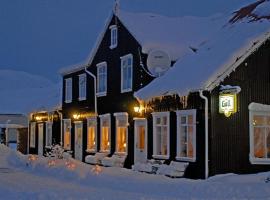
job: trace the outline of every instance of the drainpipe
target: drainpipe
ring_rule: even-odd
[[[98,113],[97,112],[97,97],[96,90],[97,92],[96,88],[97,90],[96,86],[97,88],[96,83],[96,76],[94,74],[87,70],[87,66],[85,66],[85,72],[91,76],[94,80],[94,89],[95,103],[95,115],[96,117]]]
[[[208,99],[207,97],[203,95],[203,90],[199,90],[199,94],[202,99],[204,99],[205,103],[205,178],[207,179],[209,175],[209,167],[208,158],[209,160],[208,155],[208,146],[209,148],[208,141]]]

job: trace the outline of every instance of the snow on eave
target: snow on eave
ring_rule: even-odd
[[[213,77],[208,80],[204,88],[204,90],[212,91],[215,87],[216,87],[227,77],[234,71],[235,71],[237,67],[238,67],[253,53],[270,38],[270,28],[268,31],[253,41],[254,46],[253,44],[249,49],[246,50],[244,54],[240,56],[238,60],[231,64],[224,65],[224,66],[220,68],[223,69],[220,74]]]
[[[270,105],[267,105],[253,102],[249,104],[248,109],[251,111],[258,111],[269,112],[270,110]]]
[[[83,69],[87,66],[89,66],[92,62],[102,41],[110,23],[114,15],[114,12],[112,11],[107,18],[105,22],[105,24],[96,41],[93,48],[92,49],[89,55],[88,55],[86,60],[78,64],[68,67],[64,68],[59,71],[59,73],[63,76],[79,71]]]

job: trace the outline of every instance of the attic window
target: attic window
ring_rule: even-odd
[[[111,36],[111,40],[110,49],[116,48],[118,43],[118,30],[116,25],[112,25],[111,27],[110,25]]]

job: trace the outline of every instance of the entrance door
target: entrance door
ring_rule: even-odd
[[[75,125],[75,159],[78,160],[82,161],[83,153],[83,147],[82,143],[83,135],[83,123],[81,122],[76,122]]]
[[[38,155],[43,156],[43,150],[44,134],[44,127],[43,123],[39,123],[41,124],[38,124]]]
[[[134,163],[145,163],[147,160],[147,120],[145,119],[135,119],[135,140],[134,151],[135,155],[134,156]]]

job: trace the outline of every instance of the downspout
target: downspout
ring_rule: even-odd
[[[96,80],[96,76],[94,74],[87,70],[87,66],[85,66],[85,72],[91,76],[94,80],[94,89],[95,103],[95,115],[96,117],[98,113],[97,112],[97,97],[96,90],[97,92],[96,88],[97,90],[96,86],[97,88],[96,84],[97,84]]]
[[[209,175],[209,166],[208,159],[209,161],[208,154],[208,146],[209,148],[208,141],[208,117],[209,119],[208,114],[208,99],[207,97],[203,95],[203,90],[199,90],[199,94],[202,99],[204,99],[205,103],[205,178],[207,179]]]

